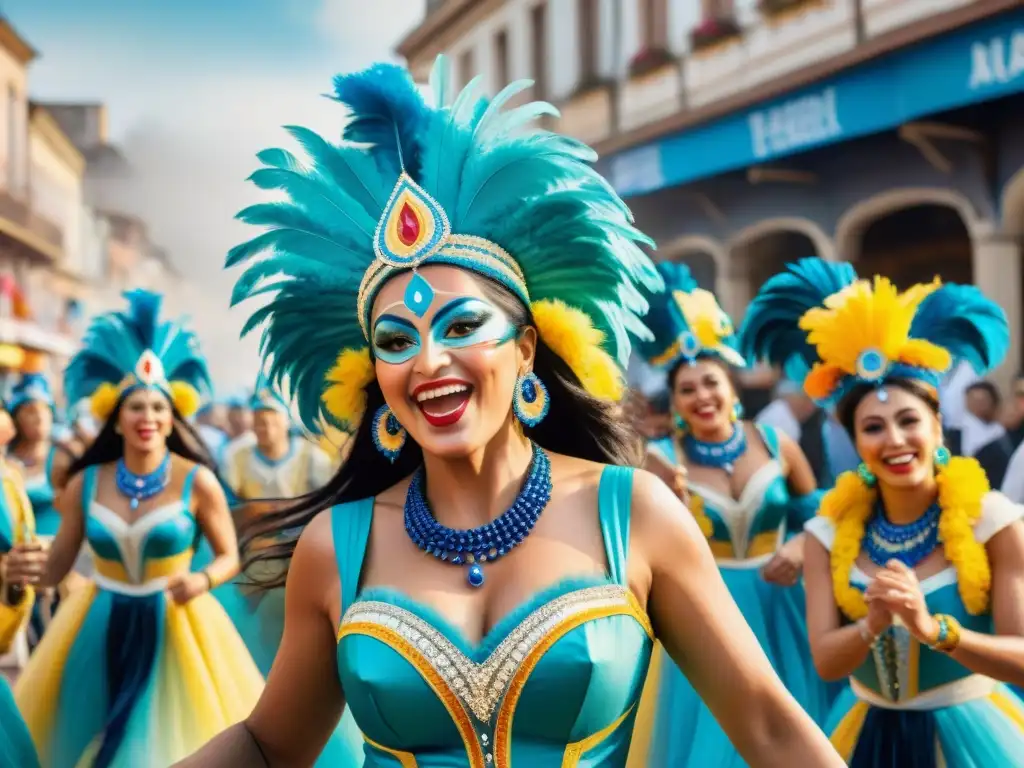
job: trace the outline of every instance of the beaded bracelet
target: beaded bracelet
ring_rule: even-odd
[[[866,619],[861,619],[856,622],[861,638],[872,648],[878,640],[879,635],[872,634]]]
[[[936,638],[930,647],[934,650],[941,652],[948,653],[953,651],[959,646],[961,638],[961,625],[954,617],[943,614],[938,614],[934,616],[938,624],[938,632]]]

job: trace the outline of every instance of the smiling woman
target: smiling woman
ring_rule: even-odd
[[[250,262],[236,286],[235,300],[263,293],[263,276],[284,275],[250,325],[266,320],[265,343],[272,378],[290,383],[307,428],[333,423],[355,431],[349,458],[326,487],[264,521],[258,532],[274,543],[252,548],[254,558],[288,562],[285,632],[266,690],[252,716],[182,765],[306,765],[315,759],[347,703],[365,739],[365,766],[626,766],[637,708],[655,635],[684,668],[752,766],[840,765],[838,758],[777,680],[724,586],[692,519],[675,496],[651,475],[632,469],[638,443],[620,422],[623,370],[646,303],[638,288],[657,290],[661,283],[625,206],[591,167],[594,153],[574,140],[523,127],[553,109],[542,103],[502,110],[530,84],[514,83],[490,101],[471,87],[451,94],[443,58],[432,74],[433,104],[428,105],[406,71],[386,64],[336,79],[335,96],[351,113],[339,145],[292,127],[310,162],[269,149],[252,181],[288,193],[290,201],[250,207],[240,217],[272,229],[233,250],[228,263]]]
[[[856,768],[887,768],[1024,764],[1024,702],[1004,683],[1024,683],[1024,508],[991,490],[983,470],[974,459],[952,458],[943,444],[937,389],[941,374],[963,360],[982,373],[1002,360],[1010,339],[1005,313],[972,286],[926,284],[900,292],[885,277],[859,281],[849,265],[806,259],[766,282],[747,312],[746,331],[751,350],[794,373],[805,373],[804,390],[824,405],[834,405],[862,460],[858,471],[843,474],[822,502],[820,515],[810,522],[806,563],[808,627],[815,666],[826,680],[850,679],[850,688],[838,698],[827,724],[834,746]]]
[[[44,587],[59,583],[71,568],[84,542],[90,546],[95,564],[93,583],[66,598],[17,685],[16,698],[43,764],[46,768],[105,767],[132,764],[145,754],[149,765],[168,766],[250,711],[262,687],[262,679],[225,614],[208,591],[233,576],[238,570],[237,544],[225,500],[201,441],[183,419],[209,390],[209,380],[194,334],[176,323],[159,321],[160,296],[139,291],[128,294],[129,310],[95,318],[81,350],[67,367],[65,387],[73,403],[91,395],[94,412],[105,424],[94,442],[70,469],[70,483],[58,501],[62,524],[48,553],[33,541],[13,548],[4,565],[10,582]],[[216,555],[202,573],[191,573],[192,553],[201,532]]]

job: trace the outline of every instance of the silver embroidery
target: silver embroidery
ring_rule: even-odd
[[[554,627],[569,617],[592,609],[628,604],[626,589],[619,585],[602,585],[573,591],[536,609],[508,634],[483,663],[477,665],[434,627],[406,609],[380,601],[355,601],[343,617],[342,626],[358,622],[367,622],[391,629],[422,652],[431,665],[479,722],[489,722],[518,668],[530,653]]]

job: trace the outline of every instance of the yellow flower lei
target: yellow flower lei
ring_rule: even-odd
[[[988,609],[991,584],[991,570],[985,547],[974,538],[973,526],[981,514],[983,496],[991,490],[986,474],[974,458],[954,457],[937,473],[938,499],[941,510],[939,521],[939,539],[943,545],[945,556],[956,569],[960,596],[968,612],[973,615],[983,614]],[[824,496],[819,514],[832,520],[835,526],[835,538],[830,557],[834,594],[838,607],[851,620],[855,621],[866,616],[868,609],[862,592],[849,583],[851,570],[860,553],[866,524],[875,508],[876,491],[864,483],[856,472],[846,472],[839,477],[834,488]]]

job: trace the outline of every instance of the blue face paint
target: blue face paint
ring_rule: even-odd
[[[431,337],[434,342],[452,349],[460,349],[483,344],[501,345],[515,338],[516,330],[504,312],[498,308],[476,297],[463,297],[450,302],[440,309],[431,321]]]
[[[376,358],[388,364],[401,364],[410,360],[418,354],[422,346],[419,332],[411,322],[398,316],[385,314],[378,318],[373,331],[373,351]]]

